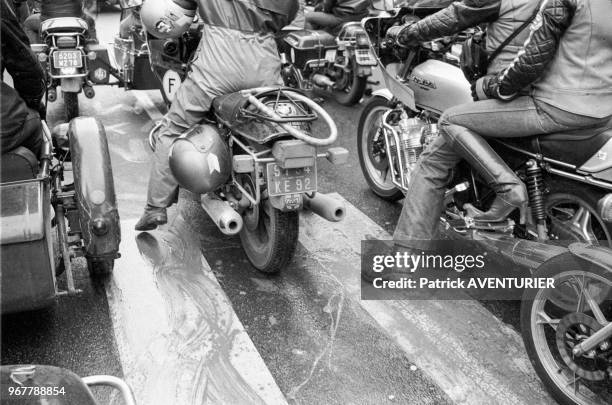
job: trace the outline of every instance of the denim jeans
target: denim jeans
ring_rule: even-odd
[[[523,96],[508,102],[497,100],[487,100],[456,106],[447,110],[440,119],[441,136],[437,137],[423,152],[412,175],[408,191],[405,198],[401,215],[394,234],[394,240],[396,244],[411,248],[429,250],[434,248],[433,242],[438,236],[438,225],[441,214],[444,195],[448,184],[451,180],[452,170],[461,160],[460,155],[452,148],[448,138],[449,127],[456,125],[470,129],[484,137],[501,138],[521,137],[554,133],[584,128],[599,127],[607,124],[611,117],[601,119],[573,114],[559,109],[528,96]]]

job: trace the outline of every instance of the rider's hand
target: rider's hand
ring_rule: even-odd
[[[488,75],[480,78],[471,84],[471,91],[474,101],[479,101],[488,99],[499,98],[497,95],[498,93],[498,81],[496,76],[492,75]]]

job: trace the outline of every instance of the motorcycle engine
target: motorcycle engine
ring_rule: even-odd
[[[404,170],[404,175],[409,176],[416,164],[423,150],[438,134],[438,129],[437,124],[430,124],[419,118],[409,118],[405,111],[401,114],[400,119],[394,127],[400,141],[398,154],[398,145],[393,136],[390,141],[391,154],[397,159],[401,159]],[[399,162],[394,162],[396,167],[399,169]]]

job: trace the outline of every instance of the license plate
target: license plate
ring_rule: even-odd
[[[313,192],[317,190],[317,183],[316,166],[291,169],[282,169],[277,163],[267,163],[267,170],[268,192],[269,196],[275,196],[300,193]]]
[[[53,52],[54,67],[59,69],[62,68],[77,68],[82,67],[82,56],[81,52],[77,50],[65,51],[59,51]]]

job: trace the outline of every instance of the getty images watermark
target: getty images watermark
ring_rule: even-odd
[[[532,277],[530,268],[517,264],[512,258],[485,251],[482,247],[470,241],[435,241],[435,251],[427,251],[397,247],[388,241],[369,241],[362,241],[362,259],[361,264],[362,280],[362,299],[368,300],[385,299],[443,299],[520,300],[525,289],[543,289],[554,288],[554,280],[549,278]]]

